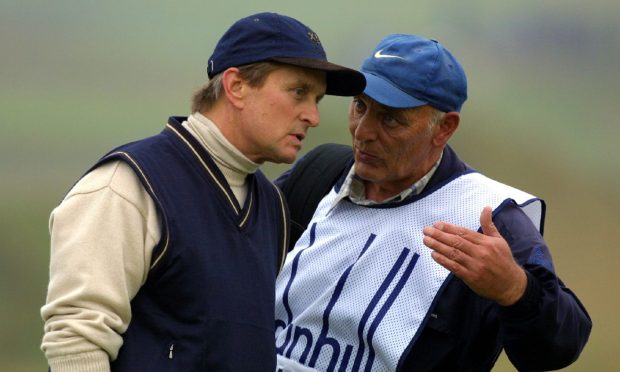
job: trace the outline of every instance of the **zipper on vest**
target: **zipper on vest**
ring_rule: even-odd
[[[172,344],[170,344],[169,348],[168,357],[169,359],[173,359],[174,355],[173,354],[174,350],[174,346],[175,346],[173,342]]]

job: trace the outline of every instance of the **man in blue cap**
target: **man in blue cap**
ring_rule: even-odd
[[[221,37],[208,63],[209,84],[195,94],[190,117],[171,117],[161,134],[119,147],[102,158],[77,183],[50,216],[51,247],[50,274],[47,302],[40,311],[46,324],[42,345],[52,371],[274,371],[275,364],[273,309],[275,279],[285,254],[289,231],[287,211],[279,191],[257,169],[264,161],[293,163],[309,128],[319,125],[318,103],[324,94],[351,96],[362,92],[365,82],[362,73],[328,62],[317,34],[294,18],[272,13],[260,13],[239,20]]]
[[[536,197],[486,177],[466,165],[446,143],[459,127],[461,108],[467,96],[466,76],[459,62],[440,43],[417,36],[398,34],[385,37],[361,66],[367,82],[364,93],[353,98],[349,113],[349,127],[352,137],[352,155],[331,146],[322,146],[310,152],[277,180],[289,201],[293,226],[307,227],[288,256],[276,284],[276,348],[281,371],[394,371],[490,371],[503,348],[518,370],[545,370],[566,367],[578,357],[591,331],[591,320],[579,300],[556,276],[549,249],[542,237],[544,202]],[[321,186],[328,179],[324,196],[302,198],[300,191],[310,185],[314,194]],[[340,159],[340,167],[331,168],[324,164],[334,164]]]

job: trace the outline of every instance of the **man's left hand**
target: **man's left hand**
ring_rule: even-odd
[[[519,300],[525,291],[527,284],[527,276],[522,267],[514,260],[510,248],[495,226],[492,220],[492,211],[491,207],[485,207],[482,212],[480,218],[482,233],[444,222],[437,222],[423,230],[424,236],[423,241],[425,245],[433,250],[432,257],[436,262],[452,272],[463,281],[475,292],[481,296],[494,301],[503,306],[509,306]]]

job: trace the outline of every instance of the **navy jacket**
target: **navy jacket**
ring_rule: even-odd
[[[180,125],[182,119],[171,118],[167,128],[158,135],[119,147],[102,159],[100,163],[114,159],[124,160],[134,169],[155,202],[162,221],[162,239],[153,252],[152,266],[147,279],[131,303],[132,317],[117,359],[112,364],[113,371],[267,371],[275,369],[275,349],[273,340],[274,284],[287,238],[287,216],[285,206],[278,190],[259,172],[248,176],[249,189],[245,206],[240,206],[222,174],[203,147]]]
[[[399,364],[399,371],[491,371],[503,347],[514,366],[521,371],[560,369],[575,361],[588,340],[592,324],[590,318],[582,304],[555,274],[549,250],[541,235],[529,219],[517,205],[510,204],[494,215],[493,220],[500,233],[507,241],[516,260],[525,268],[528,278],[527,289],[522,298],[512,306],[502,307],[477,295],[455,276],[451,276],[419,338]],[[412,198],[420,198],[460,174],[473,171],[456,154],[451,148],[446,147],[439,167],[421,194]],[[274,182],[284,190],[287,199],[294,198],[297,193],[286,183],[297,165]],[[334,185],[338,190],[352,165],[350,160]],[[296,211],[291,208],[291,215],[295,217]]]

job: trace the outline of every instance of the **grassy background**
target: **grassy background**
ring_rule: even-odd
[[[0,238],[0,371],[44,371],[46,362],[38,349],[43,329],[38,310],[44,302],[48,276],[49,242],[47,223],[49,213],[76,179],[104,152],[116,145],[160,131],[169,115],[187,114],[190,94],[206,80],[206,62],[217,39],[234,20],[258,11],[275,11],[299,18],[319,34],[331,60],[356,68],[384,34],[399,32],[414,33],[438,39],[460,59],[469,75],[470,97],[462,113],[462,125],[451,143],[468,163],[492,177],[545,198],[548,206],[546,234],[560,276],[581,298],[594,320],[594,329],[588,346],[570,371],[608,371],[619,364],[620,325],[618,288],[620,254],[613,234],[619,226],[620,188],[620,101],[620,53],[619,2],[606,0],[586,4],[575,0],[500,2],[477,0],[458,2],[441,0],[399,1],[263,1],[255,5],[201,1],[82,1],[0,0]],[[346,122],[347,98],[327,97],[322,103],[322,126],[310,132],[304,150],[324,141],[349,143]],[[287,167],[270,165],[264,168],[272,178]],[[502,358],[494,371],[512,371],[512,367]]]

